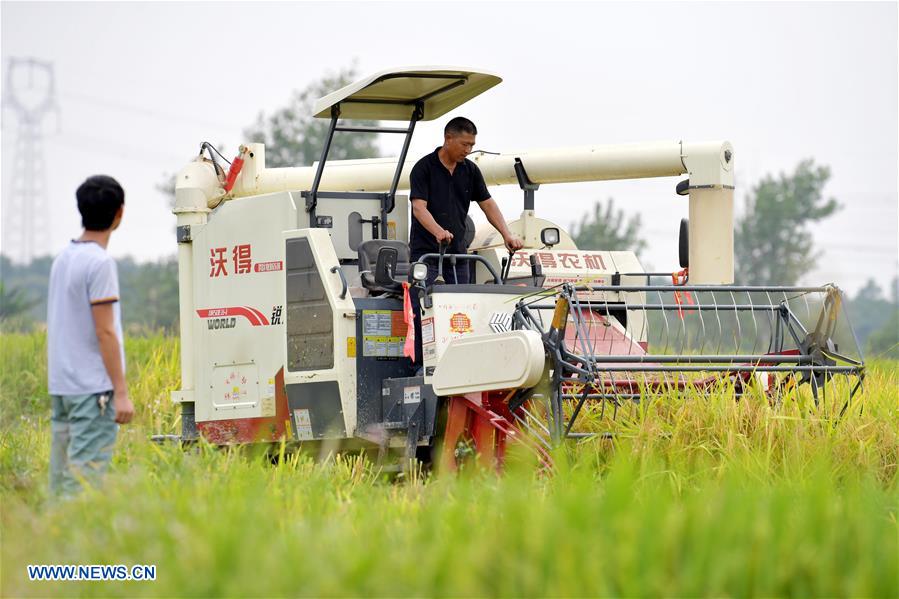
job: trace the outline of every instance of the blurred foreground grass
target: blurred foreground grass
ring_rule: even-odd
[[[0,378],[0,488],[3,494],[0,546],[0,594],[4,596],[498,596],[898,596],[899,592],[899,474],[899,368],[895,362],[878,362],[870,368],[863,397],[839,423],[830,418],[836,408],[814,411],[792,402],[775,409],[762,402],[734,401],[723,394],[710,400],[656,401],[620,415],[615,441],[584,441],[557,458],[558,473],[543,479],[521,458],[501,478],[485,472],[392,484],[369,463],[348,455],[319,465],[296,453],[275,466],[248,451],[221,451],[206,447],[186,453],[173,445],[157,446],[146,441],[149,433],[178,431],[177,413],[168,403],[168,391],[178,385],[178,341],[160,336],[127,340],[128,374],[139,418],[122,432],[113,468],[104,488],[67,503],[49,504],[45,497],[49,436],[43,335],[4,335],[0,347],[3,369]],[[156,582],[28,582],[26,564],[156,564]]]

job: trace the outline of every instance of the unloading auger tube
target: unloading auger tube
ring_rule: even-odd
[[[696,284],[722,284],[733,282],[733,227],[734,149],[728,141],[696,142],[677,141],[637,144],[601,145],[491,154],[476,152],[469,157],[479,166],[488,186],[518,184],[515,169],[516,159],[524,164],[531,183],[542,184],[665,177],[688,176],[687,184],[677,189],[680,194],[689,193],[689,249],[690,281]],[[188,225],[198,212],[204,212],[229,199],[312,188],[318,163],[304,167],[265,168],[265,145],[252,142],[244,147],[242,168],[231,190],[226,193],[212,163],[201,158],[185,167],[178,175],[176,183],[176,215]],[[390,188],[396,168],[396,158],[327,161],[319,185],[322,191],[383,191]],[[412,164],[406,160],[396,189],[407,189]]]

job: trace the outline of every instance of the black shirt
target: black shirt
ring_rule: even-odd
[[[476,164],[467,159],[457,164],[451,176],[446,167],[440,161],[437,148],[434,152],[423,157],[414,166],[410,175],[410,200],[422,199],[426,201],[428,210],[439,225],[454,235],[448,253],[465,253],[464,238],[466,219],[471,200],[480,202],[490,198],[483,176]],[[428,252],[438,253],[439,247],[434,236],[413,216],[410,237],[410,249],[413,260]]]

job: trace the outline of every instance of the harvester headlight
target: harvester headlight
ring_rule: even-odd
[[[560,233],[558,228],[550,227],[548,228],[544,228],[541,232],[541,239],[542,243],[546,246],[553,246],[559,243],[560,239]]]
[[[428,268],[426,264],[421,262],[417,262],[412,265],[411,272],[411,277],[414,281],[418,282],[425,281],[427,277],[428,272]]]

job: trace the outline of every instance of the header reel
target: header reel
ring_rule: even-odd
[[[788,399],[809,400],[819,410],[842,417],[863,384],[865,369],[849,320],[842,314],[842,292],[834,286],[796,287],[661,285],[597,285],[565,283],[521,298],[514,307],[511,329],[540,337],[545,355],[543,375],[531,387],[452,397],[442,462],[454,469],[460,465],[458,446],[467,433],[484,463],[501,466],[508,440],[518,441],[531,450],[545,470],[552,467],[551,450],[566,440],[614,436],[612,423],[623,409],[645,401],[703,399],[720,393],[739,401],[762,401],[776,408]]]
[[[509,402],[509,411],[552,444],[567,438],[590,436],[575,427],[586,405],[599,403],[602,416],[610,406],[613,419],[623,405],[666,395],[710,394],[727,388],[737,399],[755,395],[775,404],[807,387],[816,406],[830,397],[844,401],[839,413],[843,415],[864,380],[864,366],[848,320],[838,318],[842,306],[840,289],[832,286],[816,287],[698,286],[662,285],[632,286],[599,286],[564,284],[548,293],[538,293],[517,303],[513,317],[514,328],[539,332],[546,350],[549,385],[518,391]],[[648,343],[636,343],[625,327],[628,316],[645,315]],[[605,292],[623,292],[624,303],[610,303],[598,298]]]

